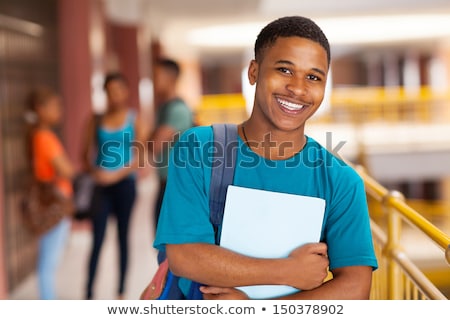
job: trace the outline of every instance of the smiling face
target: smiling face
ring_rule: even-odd
[[[303,133],[305,121],[311,117],[319,107],[323,99],[328,71],[328,62],[326,50],[319,44],[309,39],[297,37],[279,37],[272,46],[265,48],[261,59],[257,63],[254,59],[250,65],[248,73],[249,80],[252,85],[256,83],[254,109],[250,120],[257,122],[259,127],[267,132],[276,130],[287,132]]]

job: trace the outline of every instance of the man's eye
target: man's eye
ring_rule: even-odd
[[[316,81],[320,81],[321,79],[321,78],[315,75],[308,75],[307,78],[309,80]]]
[[[279,71],[286,74],[292,74],[291,70],[287,69],[289,68],[280,67],[279,69],[278,67],[278,71]]]

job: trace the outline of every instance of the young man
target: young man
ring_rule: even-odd
[[[192,111],[182,98],[178,97],[177,88],[177,83],[181,72],[179,64],[172,59],[162,58],[156,62],[154,73],[154,88],[155,100],[157,108],[156,113],[156,127],[150,138],[150,150],[153,155],[154,165],[158,168],[159,186],[159,193],[156,200],[154,222],[156,228],[167,179],[167,170],[170,145],[177,136],[193,126],[193,116]]]
[[[363,182],[354,170],[329,152],[310,137],[304,136],[305,122],[315,113],[322,101],[330,62],[330,51],[327,39],[319,27],[311,19],[295,16],[281,18],[270,23],[259,33],[255,45],[255,60],[251,61],[248,71],[248,77],[251,84],[256,86],[254,106],[250,118],[238,126],[239,144],[233,185],[250,188],[321,198],[326,202],[320,243],[310,243],[293,250],[288,257],[281,259],[265,259],[253,258],[236,253],[214,244],[214,231],[209,219],[208,197],[211,171],[210,160],[203,147],[213,139],[211,127],[202,127],[191,130],[182,136],[171,157],[168,183],[154,246],[166,251],[172,272],[182,277],[180,287],[185,294],[189,289],[191,280],[204,284],[201,288],[204,299],[248,299],[247,295],[236,287],[255,285],[288,285],[301,290],[282,299],[369,299],[372,271],[377,268],[377,262],[374,254]],[[332,279],[324,283],[328,267],[332,274]],[[253,166],[244,165],[251,156]],[[256,220],[253,228],[259,228]]]

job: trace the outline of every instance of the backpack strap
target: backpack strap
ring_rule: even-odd
[[[234,171],[236,163],[238,143],[237,137],[238,137],[237,125],[233,124],[212,124],[213,132],[215,152],[211,175],[209,204],[210,208],[210,220],[214,227],[216,238],[216,244],[219,244],[218,226],[222,223],[224,211],[227,189],[227,187],[233,183]]]

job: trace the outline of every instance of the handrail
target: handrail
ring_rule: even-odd
[[[409,277],[423,292],[427,296],[434,300],[448,300],[429,280],[418,268],[405,254],[404,252],[397,249],[394,249],[392,253],[391,253],[394,260],[401,266],[403,270]]]
[[[434,285],[418,268],[405,254],[402,250],[394,249],[390,253],[392,257],[402,269],[409,277],[414,284],[420,289],[420,291],[428,297],[434,300],[445,300],[447,299]],[[374,241],[379,243],[381,247],[385,248],[388,243],[388,239],[386,235],[378,225],[371,220],[371,227]]]
[[[405,203],[393,197],[389,197],[386,201],[390,204],[407,218],[411,222],[442,248],[443,248],[446,253],[446,258],[449,264],[450,264],[448,257],[450,245],[450,237],[448,236],[441,230],[431,223],[424,217]]]
[[[367,174],[362,166],[353,166],[362,178],[368,187],[367,192],[378,200],[390,205],[400,213],[402,217],[415,226],[431,239],[440,247],[444,250],[446,260],[450,265],[450,237],[430,222],[419,213],[410,207],[402,200],[392,196],[391,192],[386,189],[370,176]]]

